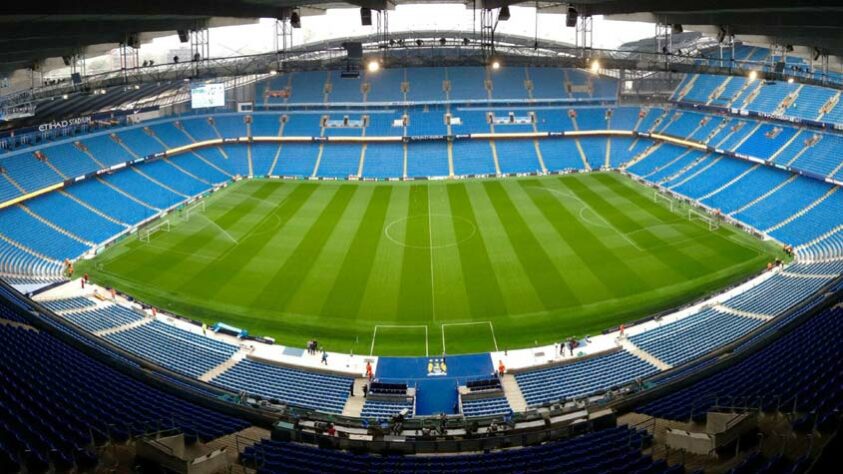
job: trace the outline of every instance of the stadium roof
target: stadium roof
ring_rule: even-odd
[[[452,0],[355,0],[344,2],[326,0],[87,0],[83,2],[5,2],[0,11],[0,72],[33,66],[39,60],[69,56],[84,49],[87,53],[108,51],[134,34],[141,42],[178,30],[243,23],[260,18],[278,18],[289,14],[291,8],[299,8],[302,16],[324,13],[329,8],[364,6],[375,9],[392,8],[395,4],[459,3],[480,8],[496,8],[507,4],[533,6],[537,3],[506,0],[456,1]],[[685,28],[716,36],[723,32],[748,42],[801,46],[812,52],[814,47],[832,55],[843,55],[843,7],[838,0],[727,0],[688,1],[664,0],[580,0],[569,3],[582,15],[607,15],[611,18],[681,25]],[[564,13],[569,2],[540,1],[538,5],[541,12]],[[89,47],[99,45],[93,52]]]

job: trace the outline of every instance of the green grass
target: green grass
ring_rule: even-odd
[[[616,173],[596,173],[557,177],[398,183],[242,181],[207,199],[207,211],[184,221],[172,214],[170,233],[157,233],[148,244],[132,236],[81,266],[96,282],[116,288],[172,312],[211,323],[223,321],[289,345],[302,346],[313,337],[331,351],[396,355],[438,354],[443,351],[443,323],[447,353],[475,352],[522,347],[588,334],[688,302],[758,272],[779,253],[776,249],[728,226],[714,231],[652,200],[651,191]],[[382,325],[373,344],[374,326]]]

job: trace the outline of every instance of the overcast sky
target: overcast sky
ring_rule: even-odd
[[[425,30],[436,29],[446,30],[461,29],[471,30],[473,26],[473,11],[462,5],[444,4],[440,5],[402,5],[389,12],[389,31]],[[215,57],[266,52],[273,48],[274,20],[264,19],[259,24],[211,29],[211,55]],[[334,9],[321,16],[307,16],[302,18],[302,28],[294,32],[294,44],[333,38],[371,33],[376,33],[376,26],[364,27],[360,25],[359,9]],[[594,47],[612,49],[626,42],[654,36],[654,25],[646,23],[608,21],[596,16],[594,23]],[[533,37],[536,33],[536,20],[533,7],[511,7],[511,20],[499,24],[498,31]],[[565,16],[560,14],[540,14],[538,21],[538,36],[541,38],[574,43],[575,29],[564,27]],[[179,43],[176,36],[157,39],[141,48],[142,53],[156,54],[187,46]],[[476,22],[479,28],[479,15]]]

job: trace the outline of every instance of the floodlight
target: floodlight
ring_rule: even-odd
[[[367,70],[371,73],[373,73],[379,71],[380,67],[379,61],[375,60],[371,60],[367,65]]]
[[[795,81],[796,80],[792,77],[791,77],[787,79],[787,81],[789,84],[793,84]]]
[[[590,69],[592,73],[597,74],[600,68],[599,60],[595,59],[591,61],[590,68]]]
[[[493,69],[499,69],[500,67],[500,62],[496,60],[491,63],[492,70]]]
[[[748,77],[750,82],[753,81],[755,81],[758,77],[758,72],[755,70],[753,70],[749,72],[749,76]]]

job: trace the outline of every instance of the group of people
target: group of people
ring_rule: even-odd
[[[580,346],[580,342],[575,338],[571,337],[569,340],[559,343],[559,352],[560,356],[565,357],[567,351],[572,358],[574,355],[574,350]],[[588,336],[586,336],[586,342],[588,342]]]

